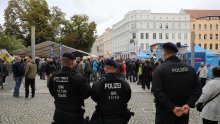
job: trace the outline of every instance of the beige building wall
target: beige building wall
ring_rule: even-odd
[[[195,32],[195,43],[199,45],[203,48],[207,50],[211,51],[215,53],[220,53],[220,10],[182,10],[185,12],[189,14],[191,18],[190,22],[190,30]]]
[[[215,53],[220,53],[220,24],[220,20],[208,20],[192,19],[191,22],[191,31],[195,31],[195,43],[199,45],[205,49],[209,50]]]
[[[104,57],[107,58],[113,57],[112,44],[112,29],[108,28],[108,30],[107,28],[103,35],[103,43],[104,51],[103,49],[104,53]]]

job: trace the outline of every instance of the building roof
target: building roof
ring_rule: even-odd
[[[191,18],[196,18],[208,16],[220,16],[220,10],[189,10],[185,9],[183,10],[191,16]]]
[[[61,52],[62,53],[69,52],[77,52],[75,51],[82,53],[90,55],[93,55],[90,53],[86,52],[73,48],[63,45],[62,44],[62,49],[60,45],[60,44],[50,41],[46,41],[39,44],[36,44],[35,49],[36,47],[35,51],[35,55],[39,57],[49,57],[52,52],[52,54],[53,57],[60,57]],[[22,57],[29,56],[31,55],[31,48],[30,46],[28,47],[14,51],[13,52],[14,55],[18,55]],[[51,46],[53,47],[51,52]],[[59,51],[61,50],[62,52]]]

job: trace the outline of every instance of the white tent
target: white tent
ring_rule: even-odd
[[[47,42],[43,42],[39,44],[36,44],[36,50],[35,52],[36,56],[41,57],[50,57],[52,54],[52,57],[59,57],[61,52],[63,53],[68,52],[77,52],[75,51],[86,54],[90,56],[94,56],[90,53],[86,52],[73,48],[63,45],[62,44],[60,48],[60,44],[50,41],[45,41]],[[27,56],[31,56],[31,48],[30,46],[28,47],[14,51],[13,52],[14,55],[17,55],[23,57]]]

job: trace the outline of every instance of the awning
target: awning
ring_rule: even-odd
[[[84,52],[84,51],[73,48],[63,45],[62,44],[60,48],[60,44],[50,41],[45,41],[47,42],[43,42],[39,44],[36,44],[35,49],[36,49],[35,52],[35,56],[40,57],[50,57],[52,54],[52,57],[60,57],[60,53],[71,52],[77,52],[75,51],[86,54],[90,56],[94,56],[93,54],[86,52]],[[14,51],[13,52],[14,55],[18,55],[22,57],[29,56],[31,56],[31,48],[30,46],[28,47]]]

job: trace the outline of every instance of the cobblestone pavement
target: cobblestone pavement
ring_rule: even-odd
[[[11,91],[0,92],[0,124],[50,124],[53,114],[54,110],[54,106],[53,99],[49,94],[44,91],[40,90],[38,92],[35,98],[27,100],[24,99],[24,93],[20,93],[23,95],[23,98],[13,98],[12,95]],[[153,124],[154,122],[155,113],[155,109],[153,101],[153,95],[148,91],[144,91],[138,86],[136,84],[130,83],[132,88],[133,94],[132,92],[132,97],[129,103],[129,109],[130,107],[133,112],[135,112],[135,116],[131,118],[129,124]],[[94,104],[90,98],[86,100],[86,111],[85,115],[91,117],[92,114],[94,110],[95,103]],[[201,124],[201,120],[197,111],[193,110],[191,111],[190,120],[190,124]],[[42,91],[42,93],[39,92],[40,91]]]

